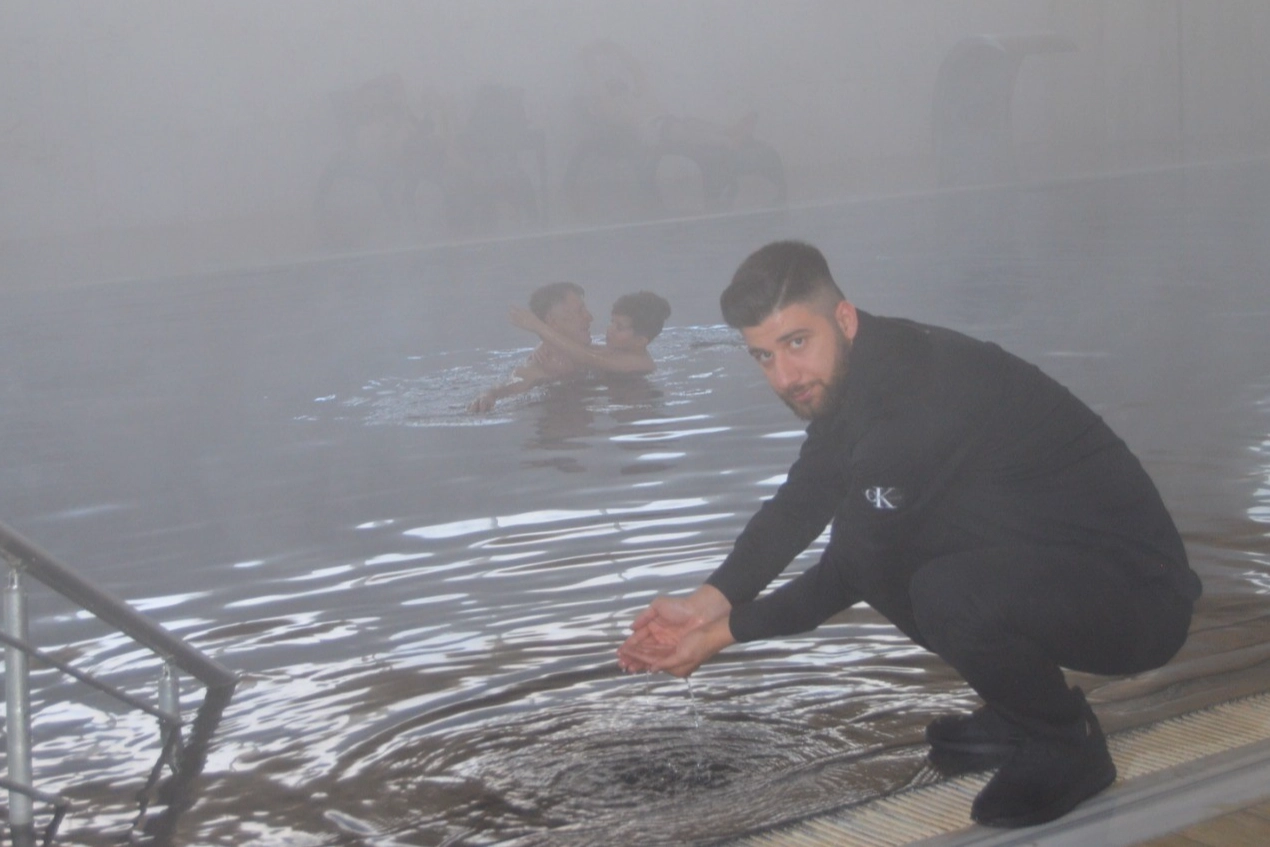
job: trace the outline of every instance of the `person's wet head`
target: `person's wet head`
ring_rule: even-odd
[[[741,264],[720,300],[725,321],[742,333],[749,350],[777,395],[800,417],[807,420],[833,415],[842,402],[849,365],[850,349],[858,327],[858,316],[831,276],[825,258],[816,247],[800,242],[786,241],[769,244],[752,254]]]
[[[554,282],[536,289],[531,295],[529,302],[529,310],[547,325],[582,343],[590,343],[590,331],[592,316],[585,304],[585,296],[582,287],[573,282]]]
[[[611,321],[606,333],[606,344],[612,349],[642,350],[660,334],[671,311],[669,303],[659,295],[646,291],[620,296],[612,307]]]

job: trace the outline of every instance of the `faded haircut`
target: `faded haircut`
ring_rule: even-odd
[[[584,291],[581,286],[575,283],[566,281],[561,281],[544,285],[533,291],[530,296],[528,306],[531,312],[541,320],[546,321],[547,313],[556,305],[564,300],[570,292],[576,294],[580,297],[584,297]]]
[[[828,314],[844,297],[831,275],[823,254],[815,246],[797,241],[780,241],[771,243],[754,252],[740,265],[720,299],[724,320],[733,328],[740,329],[757,326],[778,310],[795,303],[804,303]]]
[[[636,293],[623,295],[616,300],[611,310],[613,314],[618,314],[630,318],[634,333],[650,341],[658,336],[671,312],[671,308],[667,300],[656,294],[648,291],[641,291]]]

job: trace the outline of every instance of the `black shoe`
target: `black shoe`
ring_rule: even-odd
[[[1010,722],[991,706],[985,705],[968,714],[946,715],[938,717],[927,726],[925,732],[926,739],[933,747],[952,752],[979,754],[1010,754],[1021,744],[1025,737],[1023,729]]]
[[[989,705],[985,705],[971,713],[941,716],[930,723],[925,730],[926,739],[931,746],[929,760],[936,769],[948,776],[999,766],[1005,762],[1023,742],[1026,736],[1023,729],[1008,721]]]
[[[1007,827],[1033,826],[1053,820],[1069,812],[1080,803],[1102,791],[1115,780],[1116,770],[1099,724],[1079,689],[1074,689],[1081,699],[1084,715],[1078,724],[1047,735],[1029,735],[975,799],[970,816],[977,822],[986,826]]]

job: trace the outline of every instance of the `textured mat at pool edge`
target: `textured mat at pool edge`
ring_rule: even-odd
[[[985,772],[967,775],[908,789],[853,807],[739,839],[729,843],[749,847],[805,847],[898,847],[971,827],[970,805],[991,774]],[[1107,740],[1119,774],[1114,788],[1158,772],[1270,739],[1270,692],[1222,703],[1150,725],[1112,734]]]

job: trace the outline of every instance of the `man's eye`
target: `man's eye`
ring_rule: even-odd
[[[799,349],[805,344],[806,338],[804,337],[797,337],[790,340],[789,345],[792,349]]]

